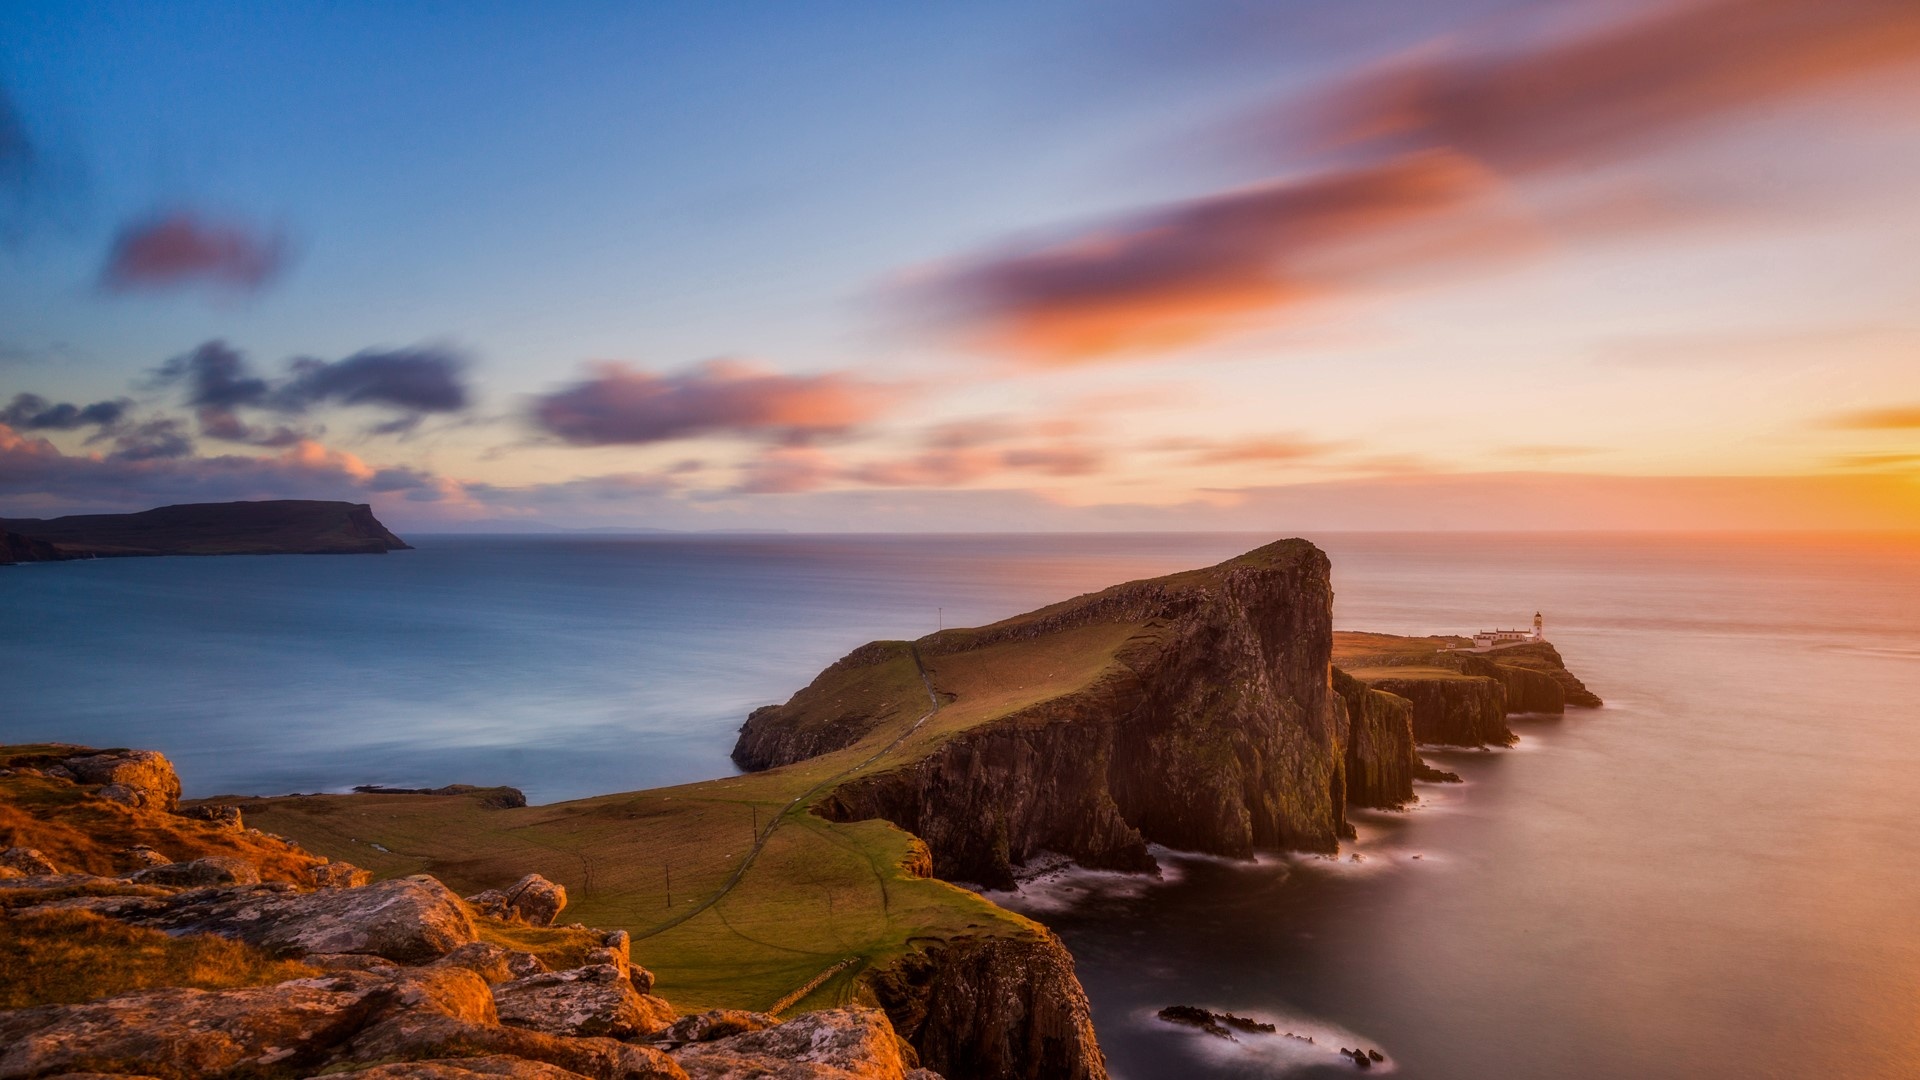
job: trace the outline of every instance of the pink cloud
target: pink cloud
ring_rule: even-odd
[[[281,272],[287,260],[286,239],[277,233],[265,233],[245,224],[212,221],[189,211],[172,211],[135,221],[123,227],[115,239],[102,275],[102,284],[111,291],[166,289],[198,284],[209,284],[244,291],[258,290]]]
[[[900,394],[900,390],[841,374],[792,376],[773,373],[733,361],[712,361],[682,372],[663,376],[612,362],[595,366],[591,377],[537,398],[531,415],[536,427],[575,445],[643,444],[711,434],[762,435],[790,438],[842,432],[875,417]]]

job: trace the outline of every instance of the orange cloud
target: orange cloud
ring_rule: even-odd
[[[987,342],[1038,364],[1071,364],[1118,354],[1166,349],[1208,338],[1263,312],[1308,301],[1341,286],[1340,276],[1317,271],[1316,262],[1356,243],[1384,238],[1397,228],[1456,211],[1486,194],[1492,184],[1483,170],[1452,154],[1415,154],[1382,164],[1296,180],[1283,180],[1147,210],[1054,243],[1012,248],[935,274],[918,286],[921,295]],[[1465,249],[1475,240],[1447,245]],[[1391,252],[1373,256],[1388,263]]]
[[[1920,428],[1920,404],[1887,408],[1864,410],[1847,413],[1832,419],[1830,426],[1844,429],[1863,430],[1891,430]]]
[[[899,390],[840,374],[789,377],[733,361],[711,361],[680,373],[661,375],[614,363],[596,365],[591,377],[542,396],[533,403],[532,418],[536,426],[574,445],[640,444],[718,433],[794,438],[843,431],[872,418],[899,395]]]
[[[1643,152],[1705,123],[1770,102],[1920,59],[1920,5],[1908,0],[1712,0],[1671,4],[1644,17],[1601,26],[1585,34],[1498,52],[1429,51],[1336,85],[1304,108],[1296,101],[1275,109],[1264,130],[1266,139],[1393,155],[1416,149],[1450,148],[1510,172],[1593,166]]]

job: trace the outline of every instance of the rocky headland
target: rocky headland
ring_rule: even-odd
[[[0,521],[0,564],[105,557],[179,555],[282,554],[376,554],[410,547],[379,522],[367,504],[310,500],[263,501],[173,505],[136,513],[68,516],[49,519],[14,518]]]
[[[1025,868],[1064,858],[1092,867],[1154,873],[1150,844],[1235,857],[1278,849],[1330,852],[1351,832],[1349,808],[1405,806],[1419,781],[1453,779],[1422,761],[1419,746],[1503,744],[1509,712],[1552,712],[1591,698],[1546,644],[1467,654],[1454,639],[1334,633],[1329,562],[1312,544],[1292,539],[1201,570],[1117,586],[984,627],[862,645],[782,704],[753,712],[733,753],[746,775],[536,807],[511,790],[460,787],[205,801],[178,809],[172,772],[135,753],[16,752],[0,840],[44,858],[6,903],[8,932],[47,935],[38,919],[108,920],[119,932],[245,949],[244,984],[89,984],[0,1015],[0,1039],[21,1024],[67,1033],[33,1045],[75,1045],[115,1000],[160,1016],[144,993],[215,995],[240,1017],[285,985],[301,1016],[346,1015],[283,1061],[236,1056],[203,1075],[300,1075],[322,1070],[441,1069],[375,1075],[650,1075],[806,1077],[938,1075],[954,1080],[1104,1080],[1107,1073],[1071,956],[1050,931],[955,884],[1010,886]],[[273,1028],[218,1020],[227,1047],[288,1046]],[[82,1067],[56,1054],[29,1068],[0,1064],[0,1079]],[[397,936],[363,916],[391,909],[421,913]],[[842,1047],[833,1062],[793,1059],[801,1045]],[[470,955],[487,1002],[464,975],[436,974]],[[551,926],[561,909],[603,930]],[[94,1072],[134,1070],[130,1055]],[[133,783],[139,760],[155,775]]]

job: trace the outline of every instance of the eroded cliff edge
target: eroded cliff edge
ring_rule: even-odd
[[[1348,833],[1346,805],[1394,805],[1408,800],[1418,763],[1408,708],[1363,686],[1335,690],[1330,669],[1332,594],[1328,557],[1306,541],[1286,539],[1211,568],[1121,585],[982,628],[940,632],[911,644],[935,689],[959,707],[990,692],[976,668],[991,667],[1001,681],[1030,681],[1040,689],[957,730],[912,760],[838,783],[817,809],[834,820],[886,819],[927,841],[939,876],[1001,887],[1013,884],[1015,868],[1044,850],[1064,854],[1089,867],[1152,870],[1148,843],[1243,858],[1260,849],[1333,850]],[[887,718],[888,697],[870,692],[884,681],[874,669],[898,654],[899,645],[876,643],[847,656],[786,705],[756,711],[743,729],[734,760],[751,769],[791,763],[861,739]],[[1090,670],[1077,681],[1060,673]]]

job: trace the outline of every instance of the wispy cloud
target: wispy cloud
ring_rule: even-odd
[[[877,416],[900,395],[900,389],[843,374],[786,376],[737,361],[715,360],[675,374],[656,374],[619,363],[596,364],[590,377],[538,397],[531,407],[531,420],[538,429],[571,444],[585,446],[655,443],[710,434],[797,439],[844,432]]]
[[[1226,132],[1244,159],[1289,171],[1266,182],[1148,207],[1037,241],[1022,241],[913,275],[904,291],[978,343],[1035,364],[1067,364],[1170,351],[1237,331],[1356,288],[1462,264],[1495,265],[1544,250],[1534,226],[1522,224],[1518,209],[1580,237],[1689,224],[1724,215],[1698,193],[1654,184],[1581,190],[1575,183],[1602,168],[1643,158],[1709,125],[1749,115],[1780,100],[1825,92],[1860,76],[1920,62],[1920,6],[1909,0],[1676,0],[1630,12],[1593,1],[1559,6],[1557,19],[1485,26],[1243,114]],[[1509,187],[1539,177],[1559,183],[1550,196],[1516,199]]]

